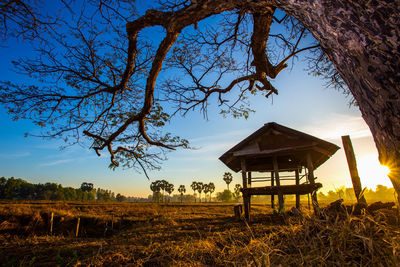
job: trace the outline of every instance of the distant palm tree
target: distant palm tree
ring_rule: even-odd
[[[84,182],[81,184],[81,190],[84,191],[88,192],[92,191],[94,187],[93,184],[94,183],[90,183]]]
[[[233,178],[232,174],[229,172],[225,172],[223,176],[223,180],[226,182],[228,190],[229,192],[229,184],[232,182]]]
[[[198,187],[198,183],[194,181],[193,181],[191,185],[191,187],[194,192],[194,196],[195,201],[196,203],[196,195],[195,191],[196,192]]]
[[[201,194],[204,188],[204,184],[201,182],[197,182],[197,190],[199,193],[199,202],[201,202]]]
[[[169,196],[171,200],[171,194],[174,190],[174,185],[170,183],[168,183],[165,190],[169,195]]]
[[[240,184],[236,184],[234,190],[234,194],[233,194],[236,200],[240,197],[241,191],[240,191],[242,187],[241,186]]]
[[[211,201],[211,196],[214,191],[215,191],[215,187],[214,183],[211,182],[208,184],[210,196],[210,203]]]
[[[165,191],[168,186],[169,182],[168,184],[168,181],[167,181],[163,179],[164,180],[159,181],[159,185],[160,187],[163,191],[162,195],[163,197],[163,202],[165,202],[164,198],[165,194]]]
[[[180,185],[178,189],[178,191],[181,195],[181,202],[182,204],[183,196],[183,195],[186,191],[185,185]]]
[[[159,181],[155,181],[150,184],[150,188],[153,192],[153,201],[155,201],[154,197],[156,197],[157,203],[159,203],[159,196],[160,190],[161,190]]]
[[[209,193],[209,184],[205,184],[204,183],[203,188],[205,194],[204,198],[205,198],[204,202],[206,202],[207,193]]]

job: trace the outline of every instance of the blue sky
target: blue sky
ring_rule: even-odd
[[[247,119],[222,118],[216,106],[210,106],[208,121],[199,112],[193,112],[184,117],[176,117],[166,126],[166,130],[189,140],[195,150],[178,150],[168,154],[169,160],[163,163],[161,171],[153,171],[149,173],[150,181],[142,174],[130,169],[113,171],[108,168],[109,160],[108,155],[100,157],[85,147],[75,146],[60,150],[59,147],[64,145],[61,140],[45,140],[33,137],[24,137],[24,132],[37,133],[41,130],[28,121],[12,121],[4,109],[0,107],[0,123],[2,127],[0,134],[0,176],[11,177],[19,177],[34,183],[54,182],[69,186],[79,187],[82,182],[92,182],[95,186],[132,196],[146,196],[150,194],[149,183],[154,180],[165,179],[175,184],[175,188],[182,184],[189,188],[192,181],[215,182],[217,192],[227,187],[222,180],[223,173],[230,170],[217,159],[223,153],[266,123],[272,121],[322,138],[341,146],[340,135],[350,135],[358,160],[363,186],[373,187],[377,184],[390,185],[389,178],[381,176],[370,177],[372,165],[379,166],[376,149],[369,130],[356,107],[349,107],[347,98],[339,92],[324,87],[324,81],[308,75],[305,65],[298,61],[292,69],[284,70],[273,83],[279,91],[279,95],[269,99],[259,95],[251,97],[251,108],[257,111]],[[344,185],[350,186],[351,182],[343,149],[340,150],[315,172],[318,179],[324,186],[323,191],[334,189]],[[10,71],[10,61],[23,51],[30,51],[27,47],[20,43],[12,41],[5,47],[0,47],[2,62],[0,66],[0,80],[13,80],[22,78]],[[240,174],[234,174],[233,184],[241,182]]]

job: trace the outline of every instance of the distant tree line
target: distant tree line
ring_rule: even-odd
[[[97,201],[101,202],[118,201],[126,201],[128,198],[120,194],[115,195],[112,191],[99,188],[95,189],[92,183],[88,183],[86,182],[82,183],[80,188],[64,187],[60,184],[53,183],[37,184],[33,184],[22,179],[12,177],[10,178],[0,177],[0,199],[31,200],[55,200],[78,201]]]
[[[203,201],[217,201],[228,202],[241,200],[241,184],[235,184],[233,193],[227,188],[222,192],[218,192],[214,198],[212,196],[215,190],[215,186],[213,182],[207,183],[193,181],[190,187],[193,191],[193,194],[184,194],[187,192],[185,185],[180,185],[177,190],[179,194],[171,195],[174,191],[174,185],[165,180],[158,180],[150,184],[150,188],[154,193],[147,198],[137,197],[127,197],[121,194],[115,194],[110,190],[98,188],[96,189],[92,183],[83,182],[80,188],[64,187],[60,184],[53,183],[33,184],[22,179],[12,177],[10,178],[0,177],[0,199],[19,200],[50,200],[73,201],[88,201],[109,202],[113,201],[126,202],[193,202],[202,201],[202,193],[204,193]],[[369,189],[365,189],[363,193],[366,199],[371,202],[378,201],[395,201],[394,189],[381,185],[377,185],[376,190]],[[351,188],[339,187],[326,193],[318,192],[318,199],[322,201],[334,201],[341,198],[347,201],[355,202],[354,190]],[[253,196],[253,201],[258,202],[270,201],[269,196]],[[232,181],[230,175],[225,173],[222,179],[229,185]],[[293,195],[285,196],[287,200],[295,200]],[[306,200],[308,196],[302,196],[302,201]]]
[[[390,188],[382,185],[377,185],[376,190],[366,189],[362,192],[367,201],[371,202],[380,201],[395,201],[395,193],[394,188]],[[344,186],[336,189],[335,190],[331,190],[324,194],[323,192],[318,193],[318,199],[325,201],[333,201],[339,199],[343,199],[347,201],[355,202],[356,200],[353,188],[345,188]]]
[[[185,194],[187,190],[185,185],[180,185],[178,188],[179,195],[170,195],[174,190],[174,185],[165,180],[156,180],[150,184],[150,188],[153,193],[149,198],[153,202],[201,202],[209,202],[213,201],[212,195],[215,191],[216,188],[214,182],[205,183],[203,182],[193,181],[189,187],[193,190],[193,194]],[[238,201],[241,196],[241,185],[236,183],[233,194],[229,189],[229,184],[232,182],[233,178],[232,174],[228,172],[224,172],[222,180],[227,184],[227,188],[222,192],[218,192],[214,200],[223,202]],[[167,197],[165,194],[166,191],[169,195]],[[202,193],[204,193],[204,198],[202,194]]]
[[[379,201],[384,202],[395,202],[396,200],[394,188],[381,185],[377,185],[376,190],[366,188],[363,192],[363,194],[369,204]],[[347,188],[343,186],[329,191],[325,193],[321,192],[318,193],[318,200],[322,202],[329,203],[337,200],[342,199],[347,202],[355,203],[356,200],[353,188]],[[270,202],[270,196],[252,196],[252,202]],[[295,201],[295,195],[285,195],[285,200],[290,201]],[[301,202],[308,202],[308,196],[306,195],[301,195]]]

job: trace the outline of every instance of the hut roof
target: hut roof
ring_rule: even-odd
[[[274,122],[266,123],[266,124],[255,132],[230,149],[222,155],[219,159],[232,170],[236,172],[241,171],[241,159],[246,159],[246,171],[268,171],[273,170],[272,158],[275,156],[277,157],[279,169],[291,171],[307,165],[307,153],[310,153],[314,168],[317,168],[327,160],[340,148],[336,145],[318,138],[281,125]]]

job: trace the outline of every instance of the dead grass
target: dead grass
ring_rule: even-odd
[[[74,203],[50,202],[10,203],[0,203],[0,261],[5,266],[122,266],[301,266],[400,266],[400,229],[396,210],[381,209],[371,214],[353,215],[344,210],[337,212],[326,212],[322,218],[311,216],[305,209],[303,218],[278,215],[271,215],[271,210],[260,204],[253,206],[253,222],[249,224],[233,219],[233,204],[179,204],[161,205],[146,203]],[[49,212],[54,212],[54,235],[48,234]],[[77,216],[81,217],[81,229],[79,238],[74,237]],[[112,217],[114,221],[111,229]]]

